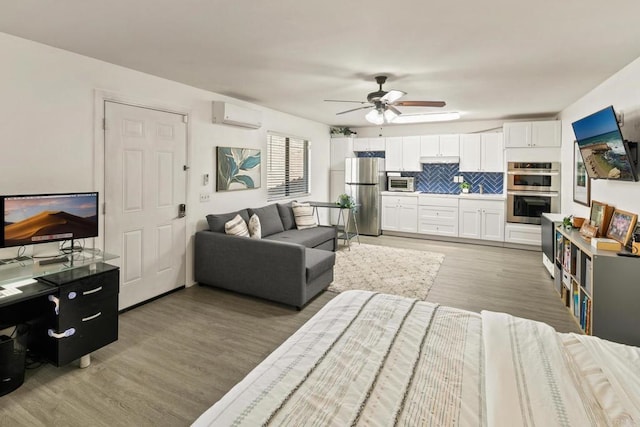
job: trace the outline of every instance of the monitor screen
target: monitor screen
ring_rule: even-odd
[[[7,247],[93,237],[98,237],[98,193],[94,192],[87,193],[74,193],[39,195],[24,195],[2,196],[3,217],[4,221],[2,246]]]
[[[630,158],[629,150],[620,131],[614,109],[610,106],[575,122],[572,125],[585,166],[588,176],[595,179],[607,179],[629,181],[636,181],[635,167]]]

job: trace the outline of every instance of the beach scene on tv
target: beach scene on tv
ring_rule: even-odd
[[[616,131],[601,135],[595,136],[579,142],[580,151],[582,155],[588,176],[594,178],[602,178],[634,181],[634,174],[630,160],[623,142],[618,131]]]
[[[76,195],[50,196],[23,196],[12,198],[5,198],[4,209],[4,230],[5,246],[15,246],[32,244],[55,240],[65,240],[97,236],[97,194],[77,194]]]

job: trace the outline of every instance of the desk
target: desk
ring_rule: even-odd
[[[90,362],[89,353],[117,339],[119,278],[118,268],[102,262],[118,257],[109,254],[88,252],[69,254],[68,262],[45,265],[43,266],[31,260],[23,261],[0,266],[0,286],[30,278],[37,279],[36,283],[25,285],[18,288],[21,293],[0,298],[0,329],[22,323],[29,323],[31,327],[29,342],[29,348],[42,355],[59,367],[80,358],[82,367],[86,367]]]
[[[350,251],[350,240],[355,236],[360,245],[359,235],[356,217],[353,214],[353,210],[359,206],[358,204],[351,208],[341,206],[335,203],[310,201],[309,205],[313,207],[315,212],[318,224],[319,224],[319,216],[317,208],[339,209],[337,221],[335,226],[338,233],[338,239],[342,238]],[[351,221],[353,221],[355,232],[349,232],[349,226]],[[343,230],[340,229],[340,224],[342,218]],[[345,220],[344,213],[347,209],[347,215]]]

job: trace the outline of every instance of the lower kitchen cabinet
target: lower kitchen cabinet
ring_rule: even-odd
[[[408,195],[382,195],[382,229],[388,231],[417,232],[418,212],[418,197],[414,194]]]
[[[504,241],[505,213],[505,201],[481,200],[459,200],[459,237],[499,241]]]
[[[72,269],[44,276],[38,279],[58,288],[58,292],[49,298],[51,302],[50,308],[35,326],[36,351],[57,366],[63,366],[92,352],[118,339],[118,314],[119,268],[103,263],[97,263],[94,270],[88,266]]]
[[[428,234],[454,237],[458,237],[458,199],[424,195],[420,195],[418,201],[418,232],[424,234]]]

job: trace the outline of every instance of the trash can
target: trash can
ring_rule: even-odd
[[[13,327],[3,330],[3,335],[0,335],[0,396],[4,395],[13,391],[22,385],[24,381],[27,344],[27,340],[29,327],[27,324],[20,324]]]

